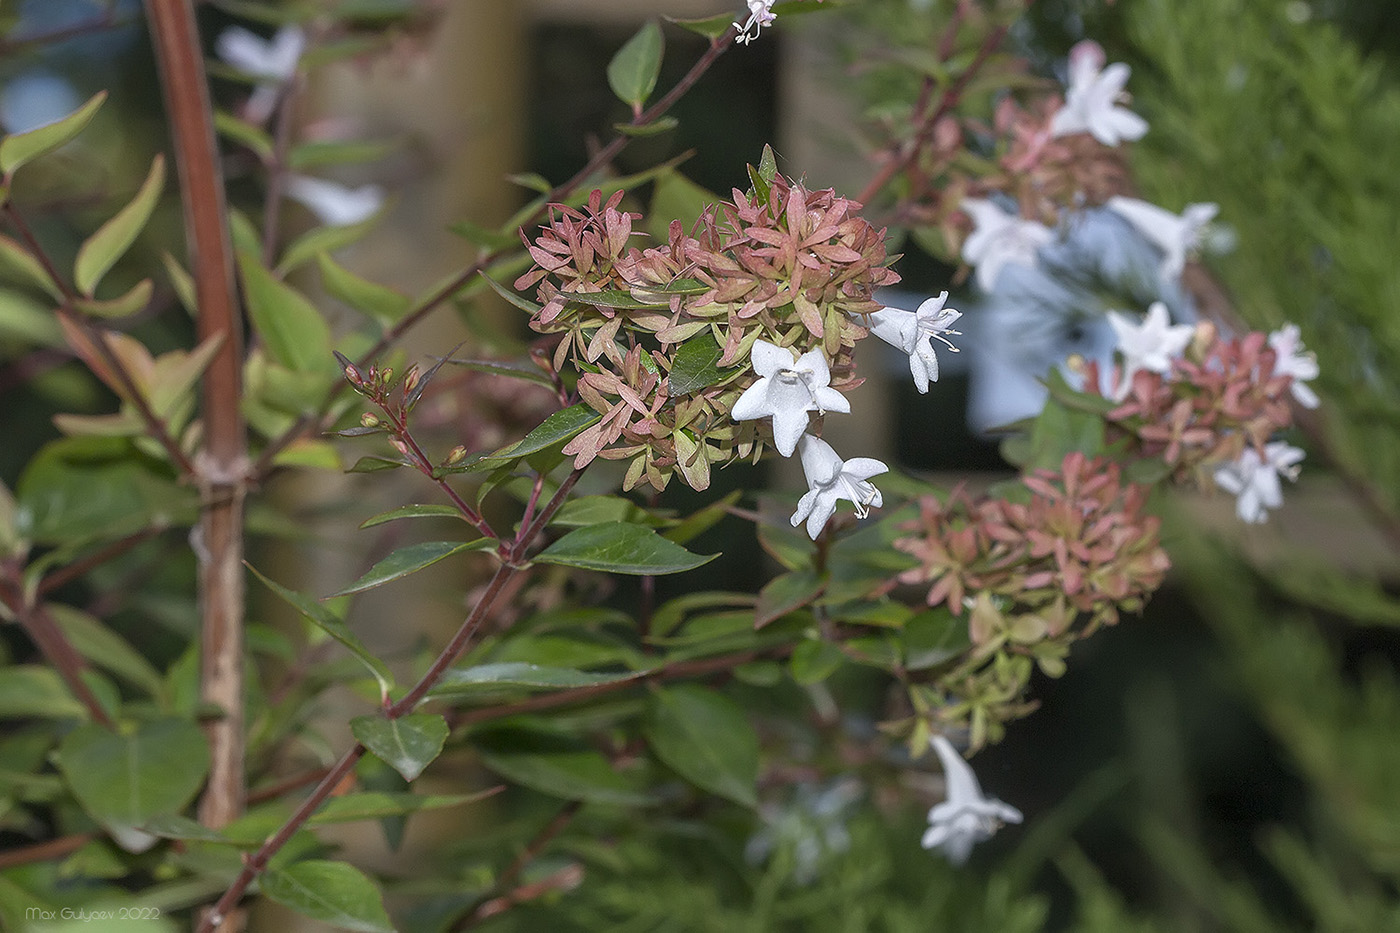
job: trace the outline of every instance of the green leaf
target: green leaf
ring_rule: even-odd
[[[679,125],[679,121],[675,116],[666,115],[645,124],[619,123],[614,124],[614,129],[623,135],[636,138],[644,138],[660,135],[673,129]]]
[[[158,153],[154,159],[148,175],[135,196],[118,214],[106,222],[81,245],[76,258],[74,275],[77,288],[83,295],[91,297],[102,278],[129,248],[149,220],[162,192],[165,174],[164,157]]]
[[[401,578],[423,569],[449,556],[459,553],[489,549],[497,545],[497,541],[492,538],[481,538],[469,542],[445,541],[421,542],[399,548],[378,562],[353,584],[333,594],[330,598],[361,592]]]
[[[97,93],[80,108],[62,119],[27,132],[6,137],[0,143],[0,170],[7,178],[24,164],[57,149],[75,137],[88,123],[105,100],[108,93],[104,90]]]
[[[411,465],[405,460],[375,456],[365,456],[360,458],[346,471],[350,473],[371,473],[392,470]]]
[[[369,218],[354,224],[316,227],[298,237],[284,251],[275,269],[277,276],[284,276],[316,258],[320,254],[333,252],[360,240],[369,233],[378,222],[382,209]]]
[[[61,300],[62,294],[43,266],[23,245],[7,236],[0,235],[0,269],[7,277],[12,276],[24,283],[40,288],[56,300]]]
[[[639,525],[619,522],[609,522],[576,529],[553,543],[533,559],[537,562],[557,564],[591,570],[634,575],[663,575],[691,570],[712,560],[719,555],[697,555],[659,535],[651,529]]]
[[[298,373],[330,374],[339,370],[334,362],[330,329],[320,312],[299,292],[274,277],[253,255],[240,254],[240,263],[250,315],[254,326],[272,359]]]
[[[123,638],[94,617],[73,607],[50,603],[47,608],[74,649],[86,659],[155,697],[161,697],[165,691],[165,679],[149,661]]]
[[[391,720],[378,715],[356,717],[350,721],[352,733],[369,751],[400,773],[406,781],[416,780],[426,767],[438,757],[449,734],[449,728],[444,717],[435,714],[413,713]]]
[[[575,741],[551,735],[516,729],[501,729],[477,734],[474,739],[485,766],[511,782],[557,798],[626,806],[643,806],[653,802],[636,781],[616,771],[606,758],[598,752]]]
[[[56,759],[76,798],[86,811],[115,834],[119,841],[133,842],[127,834],[155,816],[177,812],[192,800],[203,783],[209,764],[209,751],[203,733],[195,723],[183,719],[169,718],[137,723],[115,732],[93,722],[79,726],[63,740]]]
[[[330,798],[309,821],[310,826],[378,819],[460,806],[482,800],[498,792],[498,788],[492,788],[484,791],[470,794],[428,795],[403,792],[361,792]]]
[[[131,316],[145,309],[150,302],[153,292],[153,282],[149,278],[141,281],[120,297],[100,300],[91,298],[79,299],[74,303],[76,308],[83,313],[94,317],[118,319]]]
[[[647,511],[628,499],[619,496],[605,495],[590,495],[571,499],[554,515],[551,526],[579,527],[608,522],[624,522],[643,523],[649,519]]]
[[[507,288],[492,277],[483,273],[481,277],[493,290],[511,305],[531,315],[537,314],[543,306],[526,298],[512,289]]]
[[[36,717],[59,719],[73,718],[86,719],[88,714],[87,708],[72,695],[57,672],[50,668],[37,665],[6,666],[0,681],[0,720]]]
[[[608,64],[607,73],[609,85],[620,100],[638,110],[654,90],[659,73],[664,47],[664,42],[659,24],[654,20],[649,20],[618,52]]]
[[[683,343],[676,353],[668,380],[669,394],[673,398],[689,394],[722,382],[744,368],[733,367],[722,370],[716,365],[723,351],[707,328]]]
[[[356,656],[376,679],[380,686],[381,694],[387,696],[394,682],[389,670],[379,658],[368,650],[348,628],[343,621],[322,604],[308,597],[277,584],[249,564],[249,570],[275,593],[291,605],[310,621]]]
[[[224,111],[215,111],[214,116],[214,127],[220,135],[249,149],[264,163],[270,163],[275,159],[274,143],[271,137],[263,128],[238,118]]]
[[[384,158],[393,152],[399,145],[392,140],[336,140],[332,141],[315,141],[302,143],[291,149],[290,160],[292,169],[297,172],[305,172],[322,167],[371,162]]]
[[[591,306],[622,310],[662,309],[668,307],[669,299],[664,296],[652,298],[640,298],[630,290],[606,289],[601,291],[568,293],[570,302]],[[638,289],[638,294],[648,294],[651,292]]]
[[[823,640],[812,639],[799,643],[794,650],[789,663],[789,668],[795,682],[804,686],[809,686],[823,681],[838,669],[846,658],[839,648]]]
[[[902,632],[905,649],[904,665],[907,670],[918,671],[937,666],[964,653],[971,645],[967,621],[956,617],[944,606],[922,612],[907,621]]]
[[[413,303],[407,296],[354,274],[336,263],[325,253],[320,253],[317,257],[323,284],[329,294],[350,307],[384,324],[392,324],[401,319]]]
[[[461,519],[462,515],[457,508],[448,505],[434,504],[414,504],[400,507],[378,514],[366,520],[359,525],[360,530],[372,527],[402,518],[445,517]]]
[[[667,17],[669,21],[687,30],[713,40],[723,36],[730,28],[735,16],[729,12],[709,17],[694,19],[678,19]]]
[[[716,204],[721,200],[716,194],[697,184],[678,171],[670,171],[659,176],[654,186],[650,208],[645,222],[648,232],[660,239],[668,238],[670,221],[679,220],[688,228],[708,205]]]
[[[64,333],[54,314],[52,305],[47,302],[42,304],[26,293],[8,288],[0,287],[0,338],[12,339],[27,344],[67,349]]]
[[[518,379],[553,389],[553,383],[543,372],[533,365],[519,364],[493,360],[470,360],[453,358],[446,362],[469,370]]]
[[[810,604],[824,590],[825,582],[812,570],[800,570],[779,576],[768,582],[759,592],[754,621],[755,628],[761,628],[792,611]]]
[[[261,875],[260,884],[261,892],[271,899],[301,914],[333,925],[341,929],[366,933],[393,933],[394,928],[383,906],[381,897],[374,882],[360,871],[347,863],[325,860],[306,860],[281,869],[269,869]]]
[[[664,763],[701,788],[749,807],[757,806],[756,785],[759,763],[759,746],[757,737],[743,710],[731,700],[715,691],[694,685],[682,685],[657,691],[653,696],[644,730],[651,747]]]
[[[770,145],[765,144],[758,167],[747,166],[749,176],[760,201],[768,201],[772,184],[777,175],[776,156]]]
[[[633,671],[617,673],[594,673],[568,668],[551,667],[522,662],[499,662],[447,671],[430,693],[434,696],[459,696],[464,694],[496,692],[503,688],[568,689],[624,682],[641,678],[646,672]]]
[[[601,420],[602,415],[586,404],[580,403],[551,414],[522,440],[493,454],[484,460],[499,460],[521,458],[566,441]]]

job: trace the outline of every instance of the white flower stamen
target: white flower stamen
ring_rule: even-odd
[[[939,340],[953,352],[960,352],[948,339],[948,335],[961,335],[951,327],[961,316],[961,311],[942,307],[949,294],[945,290],[940,295],[927,299],[913,312],[895,308],[883,308],[869,316],[868,323],[872,334],[883,341],[898,348],[909,356],[910,369],[918,392],[926,394],[929,390],[929,384],[938,380],[939,366],[932,340]]]

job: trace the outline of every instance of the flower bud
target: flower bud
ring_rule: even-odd
[[[380,424],[380,420],[374,413],[366,412],[360,416],[360,424],[365,427],[375,427]]]
[[[467,451],[463,445],[458,445],[451,450],[448,455],[445,462],[450,465],[461,462],[466,457]]]

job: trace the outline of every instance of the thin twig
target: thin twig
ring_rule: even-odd
[[[516,857],[499,876],[489,892],[485,895],[458,921],[448,928],[449,933],[460,933],[499,911],[490,909],[490,905],[507,901],[511,904],[516,903],[510,896],[525,869],[538,858],[548,844],[567,828],[582,807],[582,801],[575,800],[567,802],[553,818],[530,840]]]
[[[95,839],[96,835],[91,832],[60,837],[40,843],[0,852],[0,871],[20,866],[64,857],[76,851]]]
[[[138,545],[162,532],[163,528],[149,527],[111,543],[95,552],[44,577],[38,585],[37,594],[42,597],[86,574],[93,569],[129,551]]]

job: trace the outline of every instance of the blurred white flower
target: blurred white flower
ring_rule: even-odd
[[[849,402],[837,391],[829,387],[830,373],[826,359],[819,347],[794,360],[794,351],[759,339],[754,343],[750,357],[753,368],[761,377],[742,394],[733,407],[731,415],[735,421],[751,420],[771,416],[775,446],[783,457],[791,456],[809,423],[808,412],[850,412]]]
[[[293,78],[306,45],[306,35],[300,27],[289,25],[283,27],[269,40],[241,27],[233,26],[226,29],[217,37],[215,48],[220,59],[253,77],[263,79],[255,88],[246,105],[246,113],[251,122],[263,123],[272,113],[282,86]]]
[[[869,316],[868,323],[873,335],[909,355],[909,363],[914,382],[920,393],[928,393],[930,381],[938,381],[939,367],[933,344],[934,339],[942,341],[953,353],[959,350],[948,340],[945,334],[958,335],[951,327],[961,316],[961,311],[942,307],[949,294],[944,290],[940,295],[927,299],[913,312],[891,307],[885,307]]]
[[[286,195],[301,203],[314,213],[322,223],[332,226],[344,226],[356,224],[369,218],[383,206],[385,195],[382,188],[372,184],[353,188],[334,182],[307,176],[291,175],[286,180]]]
[[[971,217],[975,226],[962,247],[962,259],[976,269],[977,281],[984,293],[993,291],[998,273],[1006,264],[1017,264],[1035,267],[1039,249],[1053,240],[1054,233],[1043,224],[1008,213],[990,200],[970,198],[961,202],[960,209]]]
[[[787,850],[792,858],[792,881],[799,885],[806,885],[818,880],[826,863],[850,848],[851,838],[847,825],[855,804],[863,794],[861,784],[853,778],[842,778],[828,785],[800,784],[793,797],[784,804],[766,803],[758,811],[763,825],[749,840],[745,847],[745,857],[751,864],[761,864],[777,852]]]
[[[1122,140],[1134,141],[1145,135],[1149,125],[1139,116],[1118,104],[1127,98],[1123,91],[1131,69],[1124,63],[1114,63],[1104,68],[1105,55],[1098,43],[1086,40],[1077,44],[1071,51],[1069,58],[1069,84],[1066,91],[1064,106],[1052,117],[1051,132],[1054,137],[1087,132],[1105,146],[1116,146]]]
[[[1300,338],[1300,330],[1297,325],[1289,324],[1269,335],[1268,341],[1270,346],[1276,353],[1275,373],[1292,376],[1291,392],[1298,403],[1308,408],[1317,408],[1320,400],[1313,390],[1304,383],[1320,375],[1316,355],[1306,350]]]
[[[732,25],[741,31],[735,41],[740,44],[747,45],[759,36],[763,27],[772,24],[777,17],[770,9],[777,0],[746,0],[749,16],[743,23],[735,22]]]
[[[1254,447],[1247,447],[1235,462],[1217,468],[1214,475],[1215,483],[1226,491],[1237,496],[1236,511],[1242,521],[1253,524],[1265,523],[1268,516],[1267,510],[1282,507],[1281,475],[1295,481],[1299,471],[1298,463],[1305,457],[1303,451],[1284,442],[1272,442],[1266,445],[1262,456]]]
[[[997,799],[984,796],[973,770],[945,737],[938,735],[932,738],[931,743],[943,766],[946,791],[945,800],[932,808],[927,816],[930,824],[922,839],[922,846],[927,849],[939,848],[952,864],[961,865],[966,862],[974,845],[991,838],[1003,823],[1020,823],[1023,818],[1019,810]]]
[[[1105,204],[1129,221],[1149,240],[1165,253],[1159,272],[1163,279],[1174,279],[1181,274],[1188,254],[1200,248],[1207,227],[1218,213],[1218,205],[1211,203],[1188,204],[1179,216],[1146,201],[1114,195]]]
[[[815,540],[834,512],[838,501],[843,499],[855,503],[857,518],[868,516],[870,506],[879,507],[883,504],[881,492],[869,481],[870,477],[889,472],[885,463],[871,458],[854,458],[844,462],[824,440],[804,434],[801,438],[801,461],[809,489],[803,496],[790,520],[794,527],[805,520],[808,536]]]
[[[1120,399],[1126,396],[1136,372],[1144,370],[1165,374],[1170,372],[1172,358],[1182,353],[1192,338],[1194,328],[1189,324],[1171,325],[1167,307],[1161,302],[1154,302],[1140,323],[1126,315],[1116,312],[1108,312],[1109,322],[1118,339],[1118,351],[1123,355],[1123,374],[1115,396]]]

